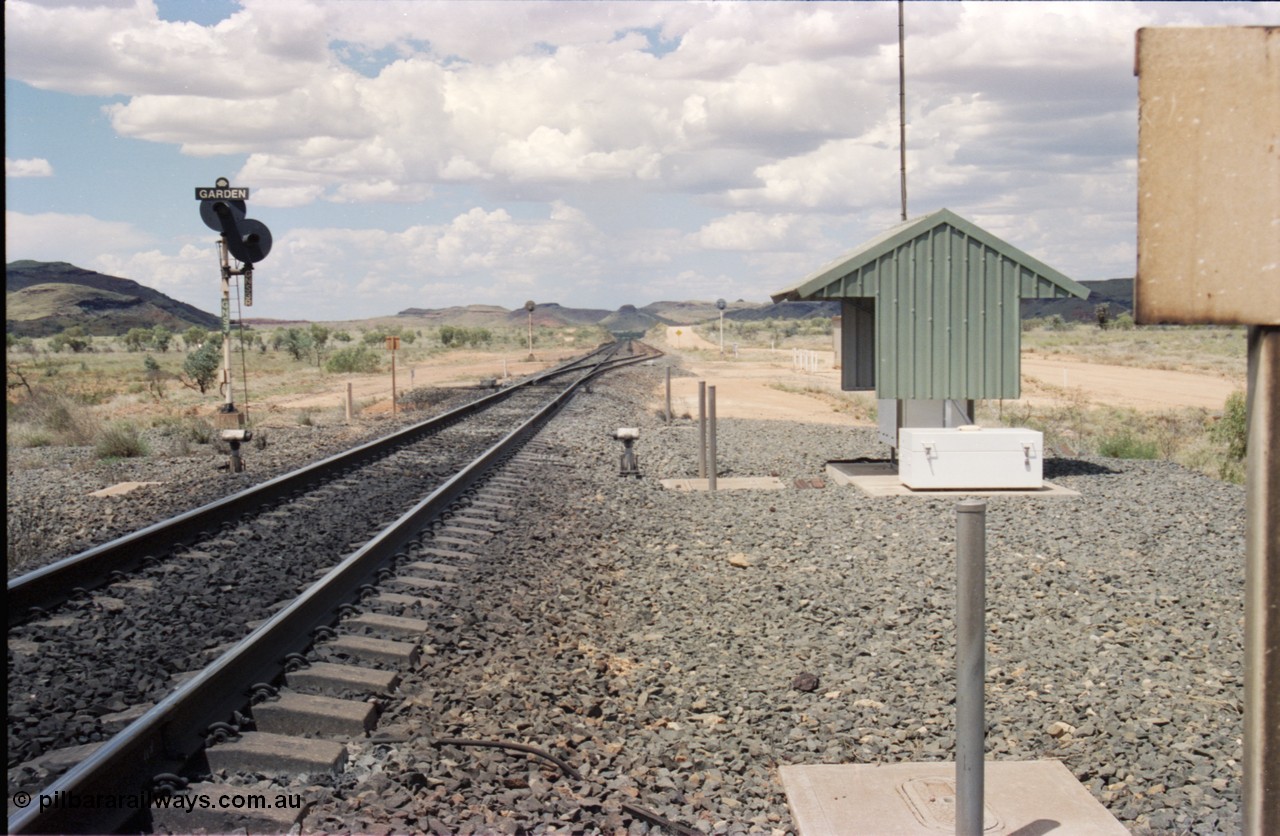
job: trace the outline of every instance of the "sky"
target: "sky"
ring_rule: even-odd
[[[62,261],[139,282],[210,312],[220,304],[216,235],[202,223],[193,190],[225,178],[251,191],[246,215],[269,226],[274,246],[255,270],[252,317],[340,321],[473,303],[517,309],[527,301],[611,310],[663,300],[763,301],[900,221],[898,5],[892,2],[433,2],[382,0],[5,0],[6,260]],[[1134,73],[1135,31],[1144,26],[1280,25],[1280,3],[908,2],[904,6],[908,216],[947,208],[1080,282],[1133,276],[1136,261],[1137,83]]]

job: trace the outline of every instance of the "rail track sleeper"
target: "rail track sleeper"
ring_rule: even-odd
[[[482,543],[486,542],[494,537],[494,532],[488,530],[463,526],[451,523],[444,528],[440,532],[446,536],[457,536],[469,538]]]
[[[526,494],[528,490],[528,485],[515,485],[500,484],[496,485],[487,485],[482,489],[481,496],[482,499],[496,499],[501,501],[518,499]]]
[[[101,746],[103,742],[99,741],[50,750],[31,760],[19,765],[17,769],[32,769],[47,772],[56,775],[66,771],[88,758]]]
[[[384,592],[368,601],[374,607],[393,609],[401,613],[412,610],[435,610],[439,608],[439,602],[432,599],[415,596],[403,593],[391,592]]]
[[[401,575],[392,582],[410,588],[424,590],[454,590],[458,588],[458,584],[454,582],[435,579],[422,578],[410,575]]]
[[[248,788],[224,784],[205,783],[193,785],[169,799],[169,805],[152,809],[152,823],[156,833],[176,834],[189,833],[288,833],[301,820],[309,805],[299,801],[296,807],[289,803],[295,799],[286,797],[284,806],[277,807],[273,804],[282,796],[300,796],[297,791],[284,788]],[[257,807],[263,799],[271,801],[273,806]],[[200,799],[210,799],[209,807],[202,806]]]
[[[438,557],[458,561],[474,561],[483,555],[461,549],[444,549],[436,547],[427,547],[420,550],[419,555],[426,556]]]
[[[426,572],[432,572],[443,575],[448,579],[455,579],[462,570],[457,566],[443,563],[419,560],[411,563],[406,564],[400,568],[405,571]]]
[[[64,629],[72,626],[79,622],[79,618],[74,616],[64,615],[53,617],[39,621],[31,622],[31,627],[40,627],[55,630]]]
[[[240,737],[205,748],[205,755],[211,772],[232,774],[242,772],[276,775],[282,773],[322,773],[339,774],[346,763],[348,756],[347,746],[341,742],[260,731],[243,733]]]
[[[313,662],[309,667],[286,673],[285,679],[289,688],[302,692],[313,692],[328,696],[356,693],[367,695],[388,693],[399,684],[400,676],[398,672],[344,664],[325,662]]]
[[[204,651],[202,655],[208,662],[211,662],[229,650],[237,644],[238,640],[226,642]],[[264,620],[250,622],[245,625],[248,633],[266,621]]]
[[[130,723],[147,712],[155,703],[145,702],[127,708],[121,711],[101,716],[100,721],[105,731],[113,734],[121,730]]]
[[[462,537],[455,537],[447,535],[437,535],[433,542],[438,543],[442,543],[463,546],[473,546],[478,545],[474,539]]]
[[[474,508],[481,510],[488,511],[494,514],[496,520],[501,520],[509,516],[515,506],[511,503],[494,501],[495,500],[476,500],[473,505]]]
[[[465,526],[476,528],[481,528],[496,532],[503,529],[507,526],[499,521],[489,518],[471,515],[464,513],[452,517],[449,522]]]
[[[155,583],[153,580],[144,578],[135,578],[126,580],[118,581],[109,585],[107,589],[122,593],[136,592],[141,593],[149,593],[155,591]]]
[[[359,736],[369,731],[376,725],[377,709],[372,703],[318,695],[284,692],[275,700],[256,704],[251,710],[258,731],[299,736],[307,734]]]
[[[416,664],[421,655],[422,649],[417,643],[392,640],[364,636],[344,635],[324,645],[326,649],[334,653],[348,658],[398,666],[412,666]]]
[[[409,639],[418,639],[430,631],[431,625],[426,621],[414,618],[376,613],[363,613],[344,620],[343,625],[347,630],[367,630],[390,637]]]

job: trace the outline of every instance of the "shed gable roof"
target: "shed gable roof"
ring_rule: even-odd
[[[934,235],[938,227],[946,227],[1017,265],[1021,277],[1019,298],[1056,298],[1070,295],[1086,299],[1090,291],[1082,285],[947,209],[942,209],[895,226],[832,263],[821,268],[795,285],[770,295],[774,302],[829,298],[873,297],[878,295],[882,281],[894,281],[898,271],[880,269],[880,265],[922,238]]]

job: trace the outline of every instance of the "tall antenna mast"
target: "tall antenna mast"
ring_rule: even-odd
[[[901,218],[903,222],[907,220],[906,146],[905,113],[905,76],[903,0],[898,0],[899,59],[899,99],[900,121],[900,168],[901,190]]]

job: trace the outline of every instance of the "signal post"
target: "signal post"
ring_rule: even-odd
[[[235,407],[231,366],[231,276],[243,276],[244,306],[252,306],[252,280],[254,263],[264,259],[270,251],[272,240],[269,229],[260,222],[246,217],[246,202],[249,196],[249,188],[232,187],[226,178],[218,178],[215,187],[195,187],[195,198],[200,201],[200,217],[208,227],[221,234],[218,244],[221,279],[221,324],[223,343],[223,366],[221,380],[225,400],[215,415],[214,423],[220,437],[230,445],[229,472],[240,472],[244,469],[239,446],[251,438],[251,430],[247,428],[246,414]],[[232,256],[243,265],[234,270],[231,265]]]

